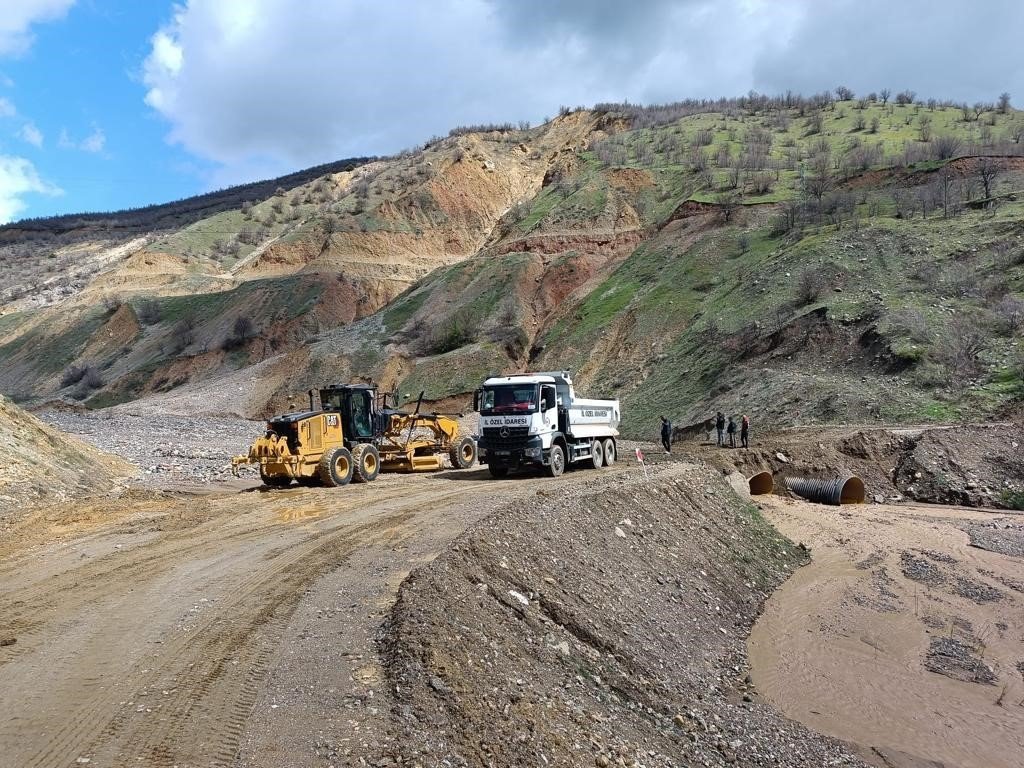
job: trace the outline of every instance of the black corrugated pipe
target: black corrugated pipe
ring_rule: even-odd
[[[859,504],[864,503],[865,497],[865,490],[863,482],[859,477],[848,475],[843,477],[828,479],[806,478],[786,478],[786,486],[795,493],[803,498],[813,502],[834,505]]]
[[[766,471],[762,471],[752,476],[748,479],[749,489],[751,495],[764,495],[771,494],[774,489],[774,482],[772,474]]]

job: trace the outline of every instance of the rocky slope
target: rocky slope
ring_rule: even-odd
[[[751,98],[661,109],[613,105],[563,115],[539,128],[456,132],[417,151],[340,170],[171,230],[149,233],[116,249],[85,239],[56,247],[56,280],[78,280],[62,299],[49,288],[7,302],[0,317],[0,389],[23,398],[75,397],[96,408],[155,394],[167,409],[260,416],[285,406],[290,396],[327,380],[370,378],[403,395],[461,403],[488,371],[571,367],[588,393],[622,398],[630,434],[646,434],[664,412],[679,424],[697,421],[715,409],[755,413],[760,426],[876,420],[920,422],[1019,416],[1024,398],[1024,201],[1019,112],[960,110],[957,105]],[[85,367],[95,369],[86,386],[65,374]]]

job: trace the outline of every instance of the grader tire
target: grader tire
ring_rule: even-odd
[[[462,438],[450,447],[449,452],[449,457],[453,468],[462,469],[466,469],[472,467],[476,460],[477,456],[477,449],[475,441],[469,436]]]
[[[354,464],[352,455],[346,448],[340,447],[324,453],[318,465],[318,475],[324,486],[335,487],[346,485],[352,480]]]
[[[274,475],[266,473],[262,466],[260,469],[260,478],[265,485],[271,488],[280,488],[287,487],[291,482],[291,478],[286,475]]]
[[[354,482],[371,482],[377,478],[380,470],[380,463],[379,452],[374,445],[364,443],[355,446],[352,452],[354,470],[352,478]]]

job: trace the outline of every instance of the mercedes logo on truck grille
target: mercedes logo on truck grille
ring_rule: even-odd
[[[510,434],[508,427],[504,426],[500,429],[499,433],[502,438],[508,438]]]

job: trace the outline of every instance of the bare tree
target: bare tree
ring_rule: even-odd
[[[992,188],[996,179],[1005,168],[1001,159],[986,156],[978,159],[976,170],[977,170],[978,179],[982,185],[985,199],[991,198]]]
[[[739,206],[739,202],[736,196],[730,193],[721,193],[715,197],[723,222],[728,223]]]
[[[891,95],[891,90],[888,88],[884,88],[879,91],[879,95],[883,106],[886,105]]]
[[[869,133],[874,134],[878,132],[880,125],[880,120],[878,116],[873,116],[871,119],[869,129]]]
[[[943,208],[943,217],[947,219],[954,210],[955,197],[954,192],[957,180],[957,176],[952,167],[948,163],[937,173],[937,182]]]
[[[849,88],[845,86],[838,86],[835,91],[837,100],[842,101],[848,101],[854,99],[854,92]]]
[[[998,112],[1005,115],[1008,111],[1010,106],[1010,96],[1009,92],[1003,92],[999,97],[997,104]]]
[[[939,160],[947,160],[953,158],[959,153],[961,146],[961,140],[957,137],[950,135],[942,135],[934,138],[930,143],[930,148],[933,158]]]
[[[919,140],[926,143],[931,140],[931,124],[932,120],[930,115],[922,114],[919,118]]]

